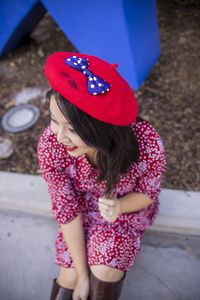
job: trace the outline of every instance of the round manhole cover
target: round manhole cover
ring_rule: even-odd
[[[13,108],[8,111],[3,117],[1,122],[2,126],[6,131],[14,133],[23,131],[28,129],[32,127],[37,121],[39,117],[40,113],[39,108],[35,106],[28,104],[23,104],[25,105],[20,105]]]

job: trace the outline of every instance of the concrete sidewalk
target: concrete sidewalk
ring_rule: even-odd
[[[48,300],[53,278],[58,275],[58,267],[54,264],[55,240],[57,229],[57,224],[53,219],[50,209],[50,203],[46,186],[40,176],[22,175],[0,172],[0,274],[1,278],[0,285],[0,300]],[[143,300],[200,300],[200,226],[199,193],[165,190],[161,198],[160,213],[155,225],[146,231],[141,251],[133,267],[127,275],[122,294],[121,300],[130,300],[134,299]]]
[[[0,264],[0,299],[5,300],[48,300],[53,278],[57,276],[58,272],[58,268],[54,263],[54,253],[55,249],[54,244],[57,228],[57,224],[50,218],[8,211],[0,211],[0,251],[1,255]],[[148,230],[145,234],[142,248],[135,264],[127,275],[122,294],[120,300],[130,300],[134,299],[143,300],[200,300],[200,237],[154,232]]]

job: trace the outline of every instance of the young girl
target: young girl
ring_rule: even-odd
[[[105,299],[114,300],[119,299],[126,272],[132,267],[141,248],[141,239],[145,230],[152,225],[158,211],[159,202],[158,197],[161,190],[162,178],[166,167],[165,152],[161,138],[151,124],[137,117],[138,109],[136,98],[131,88],[116,70],[117,65],[112,65],[97,57],[88,55],[65,52],[56,52],[49,57],[45,66],[45,73],[52,88],[47,94],[50,106],[51,120],[50,126],[46,128],[38,143],[38,157],[43,177],[47,181],[49,191],[52,201],[52,210],[59,225],[59,230],[56,242],[56,262],[60,267],[60,274],[54,281],[50,299],[65,300],[69,299],[78,300],[101,300]]]

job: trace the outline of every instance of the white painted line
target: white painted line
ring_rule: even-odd
[[[0,172],[0,209],[12,210],[48,216],[52,218],[51,207],[51,201],[47,189],[47,185],[41,176],[4,172]],[[165,189],[161,192],[160,199],[160,211],[155,221],[154,225],[149,228],[149,230],[164,231],[200,235],[200,192],[191,192],[179,190]]]

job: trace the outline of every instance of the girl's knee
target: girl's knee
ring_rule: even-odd
[[[115,282],[121,280],[124,275],[124,272],[121,270],[113,268],[103,265],[94,265],[89,267],[94,276],[103,281],[111,282]]]
[[[61,286],[66,288],[73,289],[75,288],[77,279],[77,274],[75,268],[64,268],[62,267],[61,266],[59,275],[57,279],[57,283]]]

